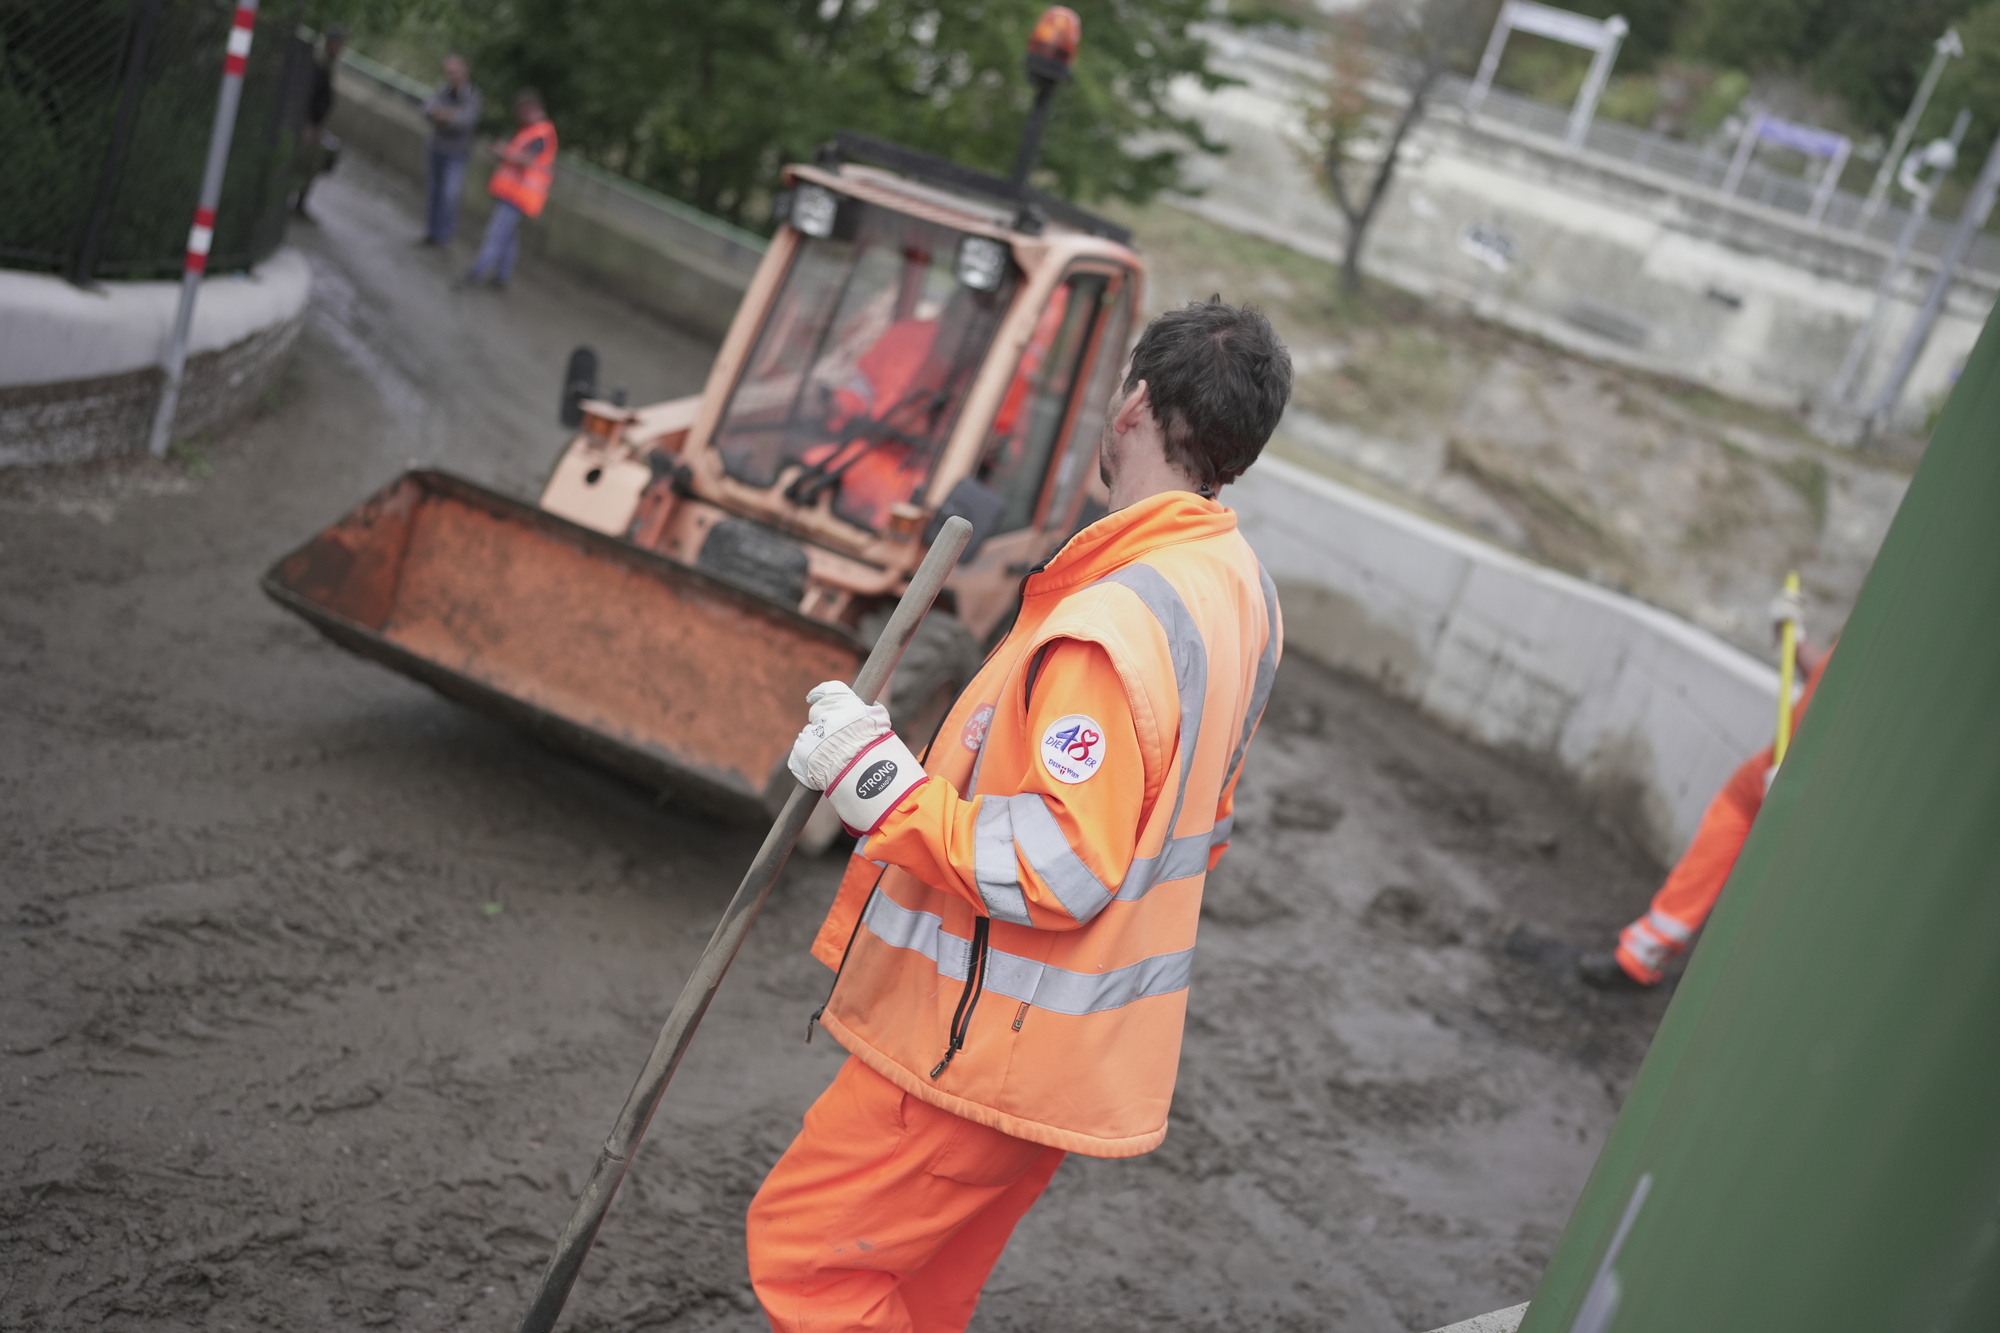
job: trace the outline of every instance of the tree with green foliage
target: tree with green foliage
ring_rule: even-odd
[[[1990,0],[1955,24],[1966,54],[1948,63],[1916,137],[1917,144],[1948,134],[1951,121],[1961,107],[1973,110],[1972,123],[1959,151],[1958,176],[1969,181],[1977,175],[2000,129],[2000,0]]]
[[[1783,70],[1800,74],[1821,90],[1840,99],[1859,126],[1882,132],[1892,131],[1906,111],[1931,56],[1933,42],[1972,8],[1972,0],[1793,0],[1687,0],[1681,43],[1687,52],[1722,65],[1754,71]],[[2000,112],[1996,104],[1986,114]]]
[[[810,158],[814,147],[844,128],[861,130],[1003,174],[1009,169],[1034,93],[1021,69],[1027,35],[1045,0],[417,0],[418,12],[460,42],[491,95],[527,84],[541,90],[568,149],[723,217],[759,224],[783,162]],[[1210,15],[1207,0],[1071,0],[1084,25],[1074,84],[1061,93],[1044,145],[1039,176],[1054,191],[1082,200],[1112,196],[1138,201],[1178,182],[1180,159],[1187,150],[1215,151],[1196,123],[1169,110],[1168,86],[1185,75],[1212,89],[1227,82],[1206,67],[1207,46],[1187,29]],[[396,0],[356,0],[381,11]]]

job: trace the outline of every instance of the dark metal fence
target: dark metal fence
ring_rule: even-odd
[[[159,278],[180,273],[219,91],[232,5],[224,0],[0,0],[0,266],[54,271],[80,284],[96,278]],[[257,24],[209,262],[209,272],[247,268],[267,257],[283,240],[301,125],[312,82],[312,49],[298,36],[297,11],[291,4],[268,3]]]

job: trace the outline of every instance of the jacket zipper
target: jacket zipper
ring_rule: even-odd
[[[964,1044],[978,1000],[983,990],[987,961],[990,918],[983,915],[975,918],[973,936],[970,942],[968,976],[950,1027],[948,1044],[943,1057],[929,1075],[934,1081],[943,1074]]]

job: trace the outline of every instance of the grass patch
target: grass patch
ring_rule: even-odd
[[[1824,530],[1828,506],[1829,472],[1823,462],[1808,455],[1801,455],[1769,465],[1774,474],[1797,492],[1805,502],[1812,517],[1814,534]]]
[[[1703,386],[1685,381],[1661,377],[1654,382],[1661,394],[1695,417],[1724,424],[1744,426],[1756,431],[1815,445],[1820,443],[1796,414],[1760,406],[1727,397]]]
[[[1630,572],[1625,553],[1592,516],[1542,481],[1497,465],[1458,437],[1448,440],[1447,467],[1473,479],[1479,486],[1511,512],[1526,530],[1535,554],[1549,565],[1583,577],[1621,587],[1630,586]]]
[[[202,479],[211,475],[212,467],[205,451],[205,442],[200,435],[173,441],[168,448],[167,457],[181,466],[187,477]]]
[[[1290,323],[1328,334],[1340,328],[1374,323],[1380,316],[1372,293],[1350,294],[1341,287],[1339,266],[1279,244],[1219,226],[1185,210],[1161,203],[1135,206],[1111,199],[1098,204],[1101,213],[1133,229],[1136,243],[1156,276],[1149,286],[1147,305],[1156,312],[1179,295],[1163,298],[1163,287],[1201,287],[1197,300],[1219,289],[1226,300],[1256,304],[1278,324]]]
[[[1380,283],[1367,283],[1358,294],[1343,288],[1339,265],[1211,222],[1164,202],[1140,207],[1113,202],[1103,205],[1103,212],[1130,227],[1152,273],[1147,303],[1151,311],[1218,293],[1231,302],[1253,304],[1263,310],[1293,351],[1296,366],[1295,401],[1309,411],[1365,429],[1397,435],[1416,423],[1449,415],[1490,358],[1491,343],[1462,321],[1441,317],[1416,297]]]

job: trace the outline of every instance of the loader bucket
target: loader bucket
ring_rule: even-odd
[[[853,678],[863,649],[845,633],[686,567],[445,473],[412,470],[274,566],[261,581],[265,592],[341,646],[414,677],[449,697],[517,724],[544,740],[719,813],[767,819],[761,798],[804,718],[804,695],[821,680]]]

